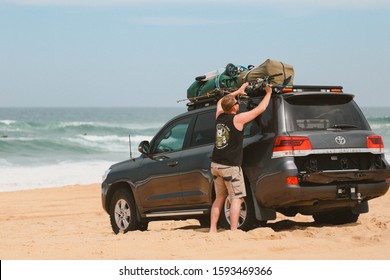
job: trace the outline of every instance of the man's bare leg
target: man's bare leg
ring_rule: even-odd
[[[225,201],[226,197],[222,196],[223,197],[217,197],[213,203],[211,211],[210,220],[210,233],[216,233],[217,231],[217,224]]]
[[[237,230],[238,226],[238,221],[239,221],[241,205],[243,200],[242,198],[234,198],[229,202],[231,202],[230,211],[230,225],[231,230]]]

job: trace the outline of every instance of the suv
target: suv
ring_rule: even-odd
[[[390,180],[390,167],[385,158],[382,138],[373,132],[363,114],[353,99],[354,95],[343,93],[342,87],[314,86],[288,86],[279,94],[273,94],[267,110],[244,128],[244,154],[242,166],[248,194],[241,207],[239,226],[242,230],[248,230],[255,226],[264,225],[267,221],[276,219],[276,212],[292,217],[297,214],[312,215],[316,223],[337,224],[356,222],[360,214],[368,212],[368,201],[384,195],[388,191]],[[109,215],[112,228],[115,233],[147,229],[149,221],[167,219],[198,219],[203,227],[208,225],[211,206],[215,195],[210,167],[215,135],[214,123],[217,97],[188,103],[188,111],[170,120],[150,142],[142,141],[138,148],[141,153],[139,157],[112,165],[105,175],[102,184],[102,206]],[[250,110],[261,101],[262,96],[241,100],[240,111]],[[228,227],[230,203],[227,198],[220,220],[221,226]]]

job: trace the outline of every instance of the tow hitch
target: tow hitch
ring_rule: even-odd
[[[337,198],[349,198],[353,200],[357,200],[359,204],[360,202],[361,204],[362,198],[361,193],[358,192],[357,187],[357,186],[353,184],[350,184],[346,185],[338,185],[337,188]]]

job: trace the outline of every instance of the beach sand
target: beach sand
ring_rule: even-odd
[[[209,234],[207,228],[201,228],[196,220],[151,222],[147,231],[143,232],[138,231],[115,235],[111,229],[108,216],[101,207],[100,184],[92,184],[12,192],[0,193],[0,259],[5,260],[126,260],[219,260],[223,259],[284,260],[390,260],[390,194],[370,201],[370,213],[361,215],[357,223],[339,226],[317,226],[311,217],[298,215],[292,218],[279,215],[277,220],[268,222],[267,226],[254,229],[247,232],[222,230],[216,234]]]

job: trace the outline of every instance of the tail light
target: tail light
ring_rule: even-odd
[[[290,185],[297,185],[299,184],[299,180],[297,176],[288,176],[290,177],[286,177],[286,183]]]
[[[303,156],[309,154],[312,148],[309,138],[305,136],[280,136],[275,139],[273,151],[273,158],[283,157],[288,156]]]
[[[367,136],[367,149],[373,153],[384,153],[384,144],[381,136],[377,135],[369,135],[371,136]]]

